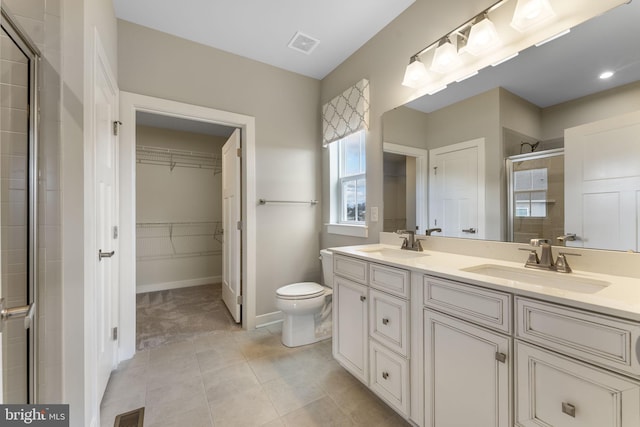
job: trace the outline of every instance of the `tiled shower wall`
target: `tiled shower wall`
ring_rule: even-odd
[[[40,63],[40,143],[38,155],[39,167],[38,195],[39,199],[38,210],[39,249],[38,282],[39,295],[38,300],[39,351],[38,360],[39,390],[38,401],[45,403],[59,403],[62,397],[62,279],[60,197],[61,199],[60,176],[60,121],[61,80],[60,75],[62,58],[61,41],[61,26],[62,0],[1,0],[39,49],[42,55]]]

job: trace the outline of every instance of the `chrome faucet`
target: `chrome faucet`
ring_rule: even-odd
[[[540,247],[542,251],[539,258],[536,249],[531,249],[519,248],[522,250],[526,250],[530,251],[529,256],[524,267],[555,271],[563,273],[570,273],[572,270],[566,259],[566,255],[577,256],[581,254],[577,254],[562,252],[559,253],[556,262],[553,261],[552,248],[549,239],[531,239],[529,244],[533,247]]]
[[[421,246],[420,240],[415,238],[415,231],[409,230],[397,230],[396,233],[400,235],[400,237],[404,239],[402,244],[401,249],[417,251],[423,251],[422,244]],[[407,237],[403,237],[403,235],[407,235]]]
[[[576,234],[572,233],[567,233],[567,234],[560,236],[557,237],[557,240],[561,242],[571,241],[575,241],[577,237]]]
[[[442,229],[440,228],[430,228],[425,230],[425,235],[428,236],[432,236],[430,235],[434,232],[442,232]]]
[[[533,247],[540,247],[541,251],[539,259],[535,249],[522,249],[525,250],[531,251],[524,267],[548,270],[555,270],[555,265],[553,259],[551,242],[547,239],[531,239],[529,244]]]

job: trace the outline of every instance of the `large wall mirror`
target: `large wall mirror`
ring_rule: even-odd
[[[382,120],[384,142],[428,151],[427,203],[425,224],[408,224],[419,229],[442,228],[435,235],[479,239],[526,242],[531,237],[550,238],[556,244],[614,250],[640,250],[640,108],[640,24],[640,0],[617,7],[574,28],[567,34],[543,45],[530,47],[508,62],[481,70],[478,75],[451,85],[440,92],[419,98],[385,113]],[[414,178],[398,178],[398,165],[410,164],[395,155],[388,157],[388,175],[396,181]],[[605,71],[615,72],[608,80],[599,76]],[[385,182],[385,199],[387,190],[397,186]],[[395,220],[392,228],[402,228]]]

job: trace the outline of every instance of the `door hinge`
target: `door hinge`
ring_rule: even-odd
[[[112,340],[116,341],[118,338],[118,329],[117,327],[113,327],[112,330]]]
[[[239,148],[237,150],[237,157],[242,157],[242,150],[243,149]]]
[[[238,221],[237,224],[237,230],[242,231],[242,221]]]
[[[113,239],[117,239],[118,237],[118,226],[113,226]]]
[[[434,219],[434,226],[437,226],[437,219]]]
[[[113,121],[113,134],[114,136],[118,136],[119,132],[119,126],[123,124],[121,123],[123,122],[115,120],[117,121]]]
[[[237,295],[236,299],[237,298],[236,304],[241,305],[242,303],[242,295]]]
[[[433,167],[434,172],[434,176],[437,175],[437,171],[438,167],[436,166],[437,167]]]

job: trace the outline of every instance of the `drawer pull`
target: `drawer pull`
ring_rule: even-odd
[[[360,299],[363,303],[366,299],[366,296],[362,295],[361,294]]]
[[[388,318],[384,318],[383,317],[382,322],[384,325],[388,325],[389,324],[389,320]]]
[[[382,372],[382,378],[386,380],[389,378],[389,373],[387,372]]]
[[[575,415],[576,409],[574,405],[564,402],[562,402],[562,412],[570,416],[575,418]]]
[[[507,358],[506,354],[498,352],[495,353],[495,358],[498,362],[505,363]]]

